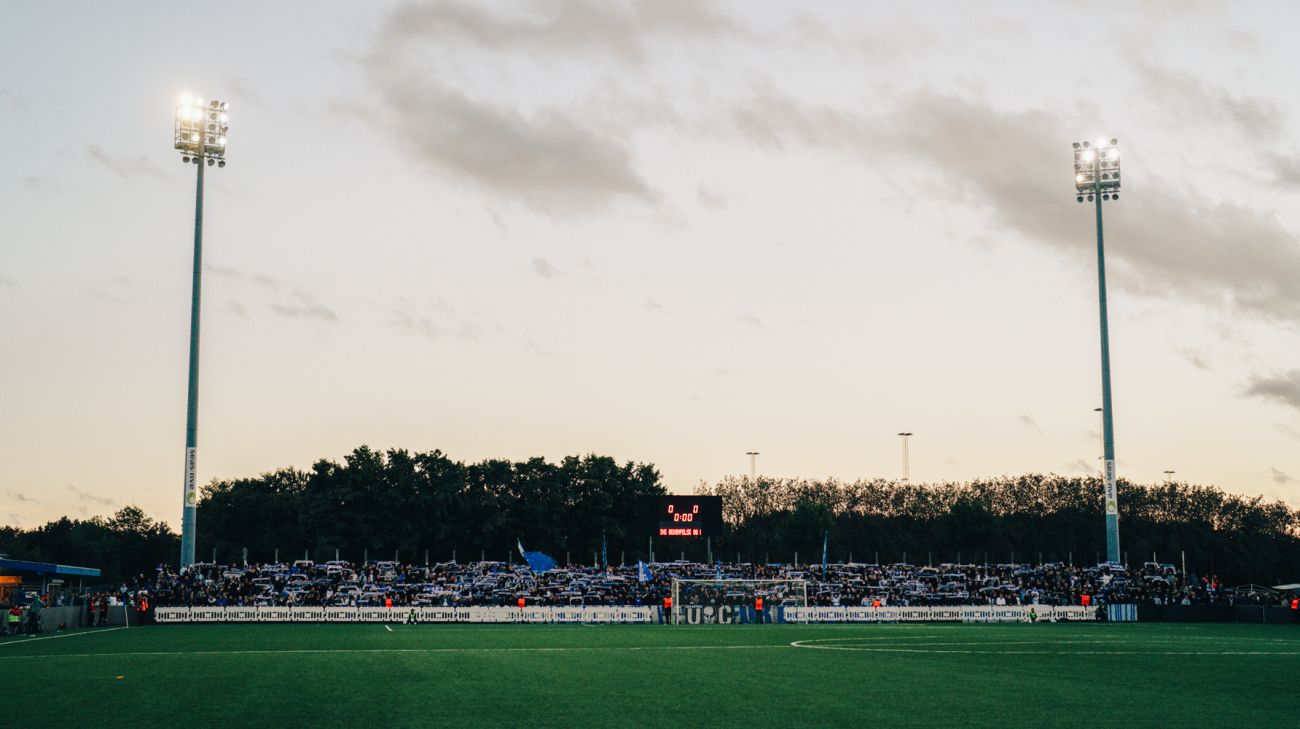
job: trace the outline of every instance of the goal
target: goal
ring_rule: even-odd
[[[785,608],[807,608],[807,581],[800,579],[771,580],[719,579],[688,579],[672,578],[672,606],[670,622],[674,624],[734,624],[754,622],[792,622],[784,618]],[[798,610],[798,622],[807,622],[807,610]],[[761,614],[755,610],[756,601],[761,598],[763,609]]]

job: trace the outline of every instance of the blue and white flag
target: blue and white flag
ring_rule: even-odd
[[[653,577],[647,564],[642,561],[638,561],[638,581],[642,583],[652,581]]]
[[[519,551],[533,572],[538,573],[542,573],[554,568],[558,564],[555,559],[541,552],[529,552],[525,551],[521,540],[517,540],[517,544]]]

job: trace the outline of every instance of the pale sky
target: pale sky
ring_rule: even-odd
[[[229,166],[207,175],[198,469],[201,483],[341,457],[357,445],[443,451],[460,460],[596,453],[657,464],[672,492],[749,470],[745,451],[758,450],[761,473],[794,477],[899,477],[903,466],[898,431],[910,430],[913,481],[959,480],[1022,472],[1095,473],[1100,389],[1093,208],[1073,201],[1071,142],[1105,136],[1121,140],[1125,190],[1106,212],[1118,476],[1147,483],[1175,477],[1300,504],[1300,110],[1294,89],[1300,7],[1290,2],[787,2],[400,2],[52,3],[5,0],[0,6],[0,523],[30,527],[63,514],[81,518],[132,503],[179,528],[195,173],[171,147],[173,109],[182,92],[230,102]]]

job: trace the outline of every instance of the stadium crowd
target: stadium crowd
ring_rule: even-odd
[[[1151,563],[1131,572],[1117,565],[1086,567],[1052,563],[1037,565],[878,565],[857,563],[818,565],[663,563],[601,567],[576,565],[535,573],[526,564],[497,562],[445,563],[423,566],[378,560],[360,564],[335,561],[318,564],[305,560],[295,562],[233,566],[200,563],[184,569],[161,567],[152,575],[139,575],[120,588],[123,595],[148,595],[156,606],[448,606],[517,605],[520,599],[535,605],[658,605],[671,594],[672,578],[709,579],[806,580],[808,604],[825,606],[880,605],[1094,605],[1112,603],[1187,605],[1274,604],[1280,599],[1275,593],[1224,587],[1215,576],[1183,576],[1172,565]]]

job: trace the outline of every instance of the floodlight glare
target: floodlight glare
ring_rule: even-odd
[[[1080,156],[1081,159],[1086,162],[1090,162],[1094,159],[1093,151],[1089,150],[1084,152]]]

